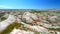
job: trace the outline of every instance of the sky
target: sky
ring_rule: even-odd
[[[60,0],[0,0],[0,9],[50,9],[55,8],[56,9],[60,9]]]

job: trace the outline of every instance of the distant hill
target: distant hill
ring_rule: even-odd
[[[22,12],[29,11],[33,11],[31,10],[40,11],[49,11],[56,12],[60,12],[60,9],[51,9],[41,10],[37,9],[39,10],[35,9],[0,9],[0,13],[4,13],[9,12],[7,13],[12,12],[16,11],[15,12],[17,11],[18,12],[24,11]]]

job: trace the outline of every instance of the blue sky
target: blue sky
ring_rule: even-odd
[[[0,0],[0,9],[46,9],[53,8],[60,9],[60,0]]]

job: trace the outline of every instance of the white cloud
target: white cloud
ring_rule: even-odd
[[[6,6],[0,5],[0,9],[14,9],[12,7],[8,6]]]

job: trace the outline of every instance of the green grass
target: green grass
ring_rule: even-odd
[[[55,28],[57,29],[53,28],[48,28],[49,30],[58,31],[60,32],[60,28]]]
[[[0,19],[3,15],[5,14],[0,14]]]
[[[1,32],[1,34],[9,34],[14,28],[18,28],[22,26],[24,24],[20,24],[16,22],[14,22],[14,23],[9,25],[6,29]],[[34,32],[35,34],[39,34],[39,32],[35,31],[32,30],[32,29],[24,27],[20,28],[22,30],[29,31],[27,30]]]
[[[19,28],[21,24],[17,23],[13,22],[15,23],[9,25],[6,29],[1,32],[1,34],[8,34],[16,27],[17,28],[18,26]]]

